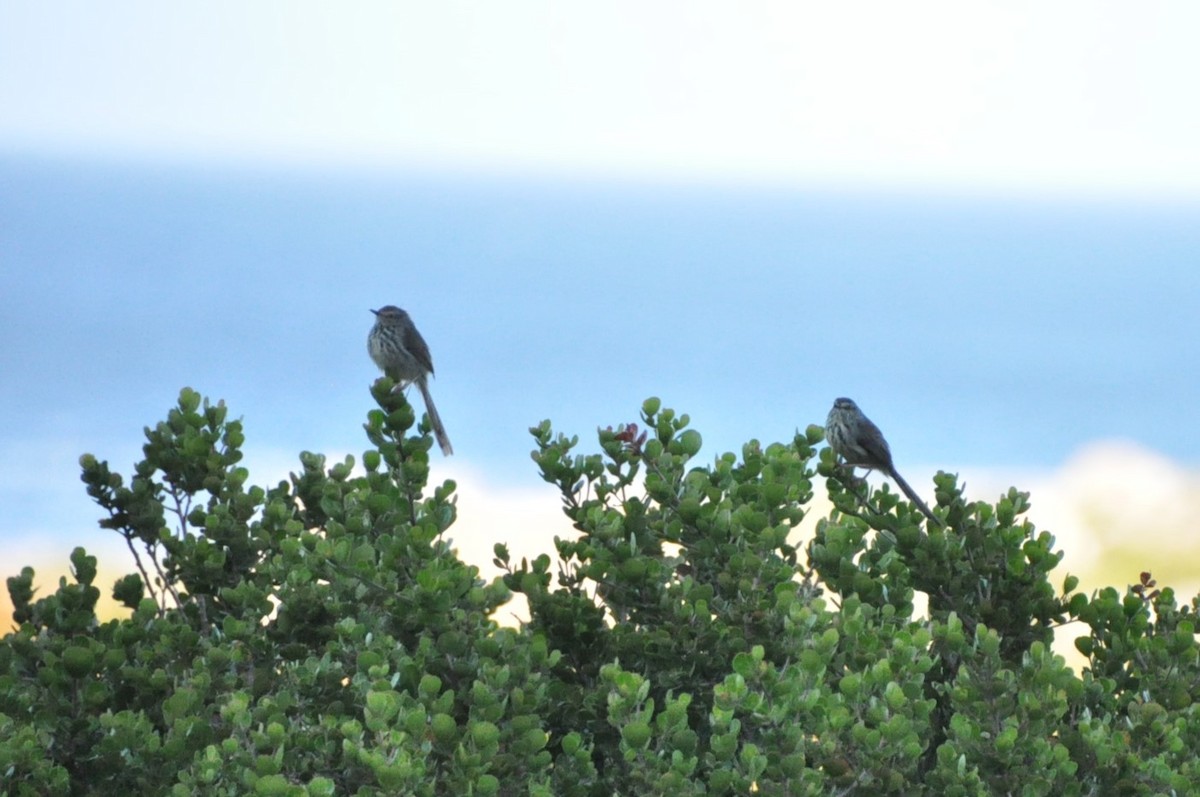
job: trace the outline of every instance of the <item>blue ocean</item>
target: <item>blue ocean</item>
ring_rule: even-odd
[[[590,449],[596,427],[636,420],[642,399],[653,394],[691,417],[710,457],[750,440],[785,440],[810,423],[820,423],[835,396],[849,395],[884,429],[899,460],[952,469],[967,465],[1052,466],[1092,439],[1128,438],[1185,463],[1200,463],[1196,341],[1200,338],[1200,203],[839,192],[716,184],[666,184],[392,171],[379,172],[8,157],[0,160],[0,435],[7,477],[0,490],[16,526],[56,516],[66,495],[86,506],[75,459],[88,450],[126,472],[140,452],[143,427],[162,418],[184,384],[225,402],[245,421],[248,450],[358,452],[366,445],[361,427],[375,370],[364,349],[372,308],[392,303],[408,309],[432,349],[436,373],[432,388],[458,456],[501,482],[536,485],[528,427],[547,417]]]

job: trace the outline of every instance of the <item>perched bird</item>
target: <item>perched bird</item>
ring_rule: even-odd
[[[836,399],[827,419],[825,431],[827,440],[834,453],[849,466],[880,470],[893,479],[907,497],[933,522],[941,524],[924,502],[895,469],[889,446],[878,427],[865,416],[853,400],[843,397]]]
[[[368,337],[368,352],[378,367],[402,389],[412,382],[416,384],[422,395],[434,434],[443,454],[449,456],[453,450],[428,388],[428,377],[432,375],[434,370],[428,346],[416,328],[407,312],[395,306],[389,305],[370,311],[377,317]]]

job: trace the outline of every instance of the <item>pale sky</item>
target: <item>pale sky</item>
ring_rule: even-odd
[[[0,150],[308,161],[591,174],[981,190],[1170,195],[1200,195],[1200,109],[1194,82],[1200,71],[1200,7],[1194,3],[1032,2],[819,3],[461,2],[271,3],[4,2],[0,13]]]

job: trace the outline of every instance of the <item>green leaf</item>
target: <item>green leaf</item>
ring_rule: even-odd
[[[643,749],[648,745],[651,735],[651,729],[648,723],[641,721],[636,721],[624,726],[621,730],[621,735],[624,742],[630,747],[637,750]]]

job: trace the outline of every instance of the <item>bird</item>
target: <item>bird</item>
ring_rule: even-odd
[[[893,479],[907,497],[934,523],[941,523],[917,494],[896,470],[889,446],[878,427],[864,414],[853,400],[843,397],[838,397],[828,415],[825,430],[826,438],[834,453],[849,466],[880,470]]]
[[[369,355],[385,375],[395,381],[399,390],[415,382],[422,395],[434,434],[443,454],[449,457],[453,450],[428,388],[428,378],[433,375],[434,369],[428,345],[416,328],[407,312],[393,305],[387,305],[372,311],[377,318],[369,334],[367,343]]]

